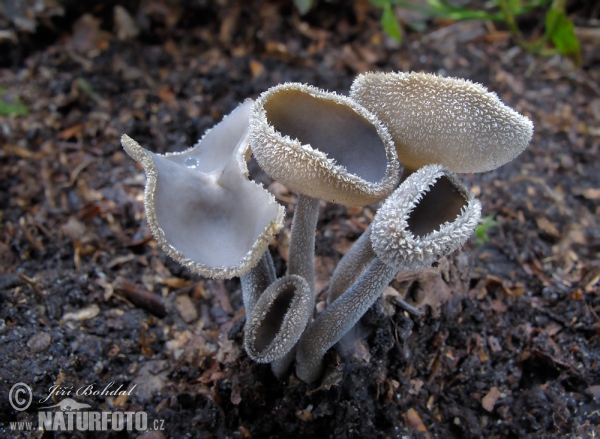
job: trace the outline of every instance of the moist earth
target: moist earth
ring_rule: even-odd
[[[0,116],[0,353],[0,436],[5,437],[138,437],[142,433],[129,431],[62,433],[11,430],[12,421],[37,421],[37,411],[64,398],[58,394],[44,401],[53,386],[74,390],[91,385],[131,390],[129,395],[80,395],[73,398],[97,411],[144,411],[164,429],[147,433],[144,438],[263,438],[596,437],[600,434],[600,88],[598,10],[583,2],[570,2],[570,15],[580,36],[583,64],[578,67],[560,56],[536,57],[519,48],[502,23],[432,21],[398,10],[404,23],[423,22],[422,31],[407,24],[401,44],[382,33],[379,11],[364,0],[320,2],[308,15],[300,16],[289,1],[209,1],[173,2],[154,0],[110,2],[39,1],[37,9],[11,0],[0,6],[0,23],[9,32],[0,39],[0,103],[27,107],[26,113]],[[144,171],[122,151],[119,140],[123,132],[155,152],[179,151],[191,145],[240,102],[282,82],[295,81],[346,94],[353,79],[363,71],[426,71],[480,82],[535,123],[535,135],[528,149],[512,162],[490,173],[460,176],[497,224],[472,239],[461,251],[418,273],[400,273],[360,323],[326,356],[324,377],[312,386],[298,380],[292,370],[282,381],[275,380],[268,365],[254,364],[242,349],[244,315],[239,280],[217,281],[200,278],[168,259],[155,243],[146,224],[143,206]],[[336,262],[367,227],[378,207],[355,208],[323,203],[318,224],[315,264],[320,302]],[[251,177],[265,184],[288,209],[287,231],[297,195],[267,177],[251,160]],[[26,382],[33,390],[32,405],[25,411],[15,411],[8,402],[12,385]],[[285,272],[289,233],[284,230],[270,246],[280,276]],[[539,36],[544,14],[535,11],[518,21],[528,38]],[[425,312],[417,318],[394,304],[399,295]]]

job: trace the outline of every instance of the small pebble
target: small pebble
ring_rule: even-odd
[[[45,351],[49,347],[51,342],[51,335],[45,332],[41,332],[32,336],[26,344],[33,353],[39,353]]]
[[[198,314],[196,309],[193,303],[190,298],[187,294],[182,294],[177,297],[174,302],[174,305],[177,310],[182,318],[186,323],[190,323],[198,318]]]

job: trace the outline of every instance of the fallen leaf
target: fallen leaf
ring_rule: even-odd
[[[92,319],[98,315],[100,311],[98,305],[92,303],[92,305],[74,312],[69,312],[63,315],[62,320],[66,321],[71,320],[80,321]]]
[[[487,411],[490,412],[493,410],[495,405],[501,394],[497,387],[493,386],[489,391],[482,399],[481,403],[483,408]]]
[[[552,237],[556,238],[560,238],[560,233],[557,227],[549,220],[545,217],[536,217],[535,220],[538,227],[541,230]]]
[[[405,416],[406,423],[409,428],[419,432],[422,432],[427,439],[431,437],[427,429],[416,410],[411,407],[404,416]]]

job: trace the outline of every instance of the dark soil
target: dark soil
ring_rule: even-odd
[[[0,436],[5,437],[70,437],[70,433],[12,431],[10,422],[37,420],[37,409],[59,402],[61,396],[44,401],[53,385],[76,389],[86,385],[134,387],[130,396],[76,396],[95,410],[147,411],[150,420],[164,420],[164,430],[146,437],[257,438],[275,437],[347,438],[440,437],[445,438],[598,437],[600,432],[600,62],[597,9],[575,2],[570,12],[581,34],[583,65],[577,69],[561,57],[537,58],[518,49],[506,29],[477,22],[428,21],[425,32],[408,32],[401,45],[383,35],[378,14],[365,0],[321,2],[307,17],[297,16],[291,1],[247,2],[233,0],[180,2],[153,0],[123,2],[140,33],[113,16],[116,2],[65,2],[62,17],[49,10],[25,10],[26,2],[9,1],[0,6],[0,21],[13,35],[0,41],[0,80],[4,103],[23,101],[30,114],[0,116],[0,354]],[[178,151],[192,144],[240,102],[284,81],[298,81],[346,94],[355,75],[366,70],[426,71],[478,81],[535,122],[535,135],[526,153],[494,172],[461,176],[499,224],[487,231],[488,243],[470,242],[463,251],[420,273],[400,274],[391,286],[427,312],[421,317],[410,316],[391,304],[392,290],[370,310],[357,327],[327,357],[323,381],[308,387],[291,374],[278,382],[267,367],[250,361],[241,346],[244,316],[239,282],[199,279],[166,257],[152,239],[143,212],[143,172],[122,150],[118,138],[125,132],[152,151]],[[326,205],[320,214],[316,261],[318,288],[323,292],[336,262],[367,226],[377,206],[360,209]],[[8,404],[10,388],[19,381],[33,388],[33,405],[19,413]],[[280,274],[284,273],[288,234],[283,231],[271,247]],[[254,164],[252,173],[292,207],[296,196],[263,176]],[[525,28],[535,37],[542,15],[526,17]],[[99,432],[94,437],[137,437],[140,432]],[[23,16],[38,27],[25,31]]]

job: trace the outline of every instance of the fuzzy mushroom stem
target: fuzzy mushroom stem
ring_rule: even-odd
[[[371,244],[371,227],[370,225],[360,237],[342,258],[335,269],[331,278],[327,298],[327,303],[330,304],[334,301],[356,282],[360,276],[364,273],[371,263],[376,257]]]
[[[247,315],[251,313],[254,306],[263,293],[276,279],[275,269],[272,257],[268,249],[267,249],[256,266],[251,269],[248,273],[241,276],[241,283],[244,307]]]
[[[291,229],[290,243],[288,265],[288,275],[300,275],[307,281],[314,293],[315,283],[314,260],[315,236],[318,218],[319,214],[320,200],[300,193],[298,196]]]
[[[316,228],[318,220],[320,204],[320,200],[303,194],[299,194],[297,200],[291,231],[288,265],[288,274],[300,276],[305,279],[311,290],[312,304],[310,307],[311,312],[310,316],[312,320],[312,309],[314,309],[315,295],[314,253]],[[274,360],[271,364],[272,371],[277,378],[281,378],[289,368],[295,357],[296,351],[295,347],[281,358]]]
[[[322,365],[322,360],[327,350],[337,343],[360,319],[373,304],[398,271],[396,267],[391,267],[376,258],[360,279],[349,289],[322,312],[313,323],[309,325],[298,344],[296,359],[296,373],[301,380],[308,383],[315,381],[320,376]]]

